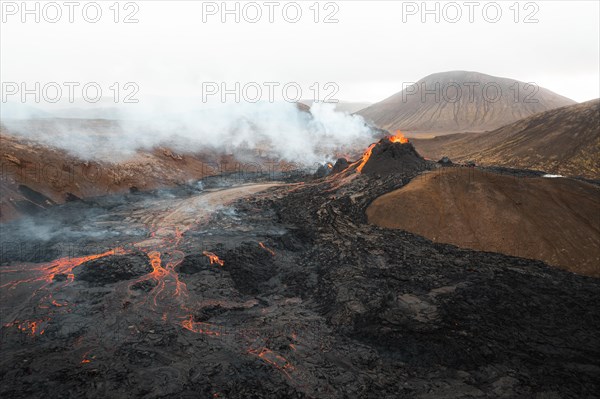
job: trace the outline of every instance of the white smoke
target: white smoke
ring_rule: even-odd
[[[263,102],[196,106],[189,101],[183,102],[160,101],[147,105],[137,104],[111,111],[119,118],[114,120],[37,119],[32,123],[12,119],[3,113],[3,124],[11,134],[17,134],[42,143],[65,150],[70,154],[85,160],[99,160],[107,162],[123,162],[141,151],[146,151],[156,147],[166,147],[178,153],[194,153],[204,151],[212,151],[232,153],[239,149],[261,149],[282,160],[308,165],[333,159],[335,154],[351,152],[365,148],[373,139],[373,133],[362,117],[335,111],[335,104],[313,103],[309,113],[299,110],[296,104],[286,102],[270,103]]]

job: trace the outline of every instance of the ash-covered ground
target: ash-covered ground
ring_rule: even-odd
[[[6,225],[1,274],[2,317],[0,395],[9,398],[131,398],[295,398],[397,398],[593,398],[600,392],[600,286],[598,280],[554,269],[541,262],[441,245],[409,233],[384,229],[366,224],[365,209],[376,197],[404,185],[430,164],[410,161],[410,166],[389,172],[366,163],[364,175],[348,171],[305,182],[276,181],[220,187],[205,181],[204,191],[182,190],[153,195],[137,194],[69,204],[53,208],[40,217]]]

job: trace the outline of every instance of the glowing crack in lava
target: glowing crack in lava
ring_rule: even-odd
[[[184,231],[174,226],[158,228],[152,224],[150,236],[152,240],[134,244],[147,254],[153,270],[148,274],[135,281],[134,284],[152,280],[156,283],[150,293],[153,299],[154,308],[158,307],[158,300],[168,287],[172,288],[171,298],[187,297],[188,293],[186,284],[180,280],[179,275],[175,269],[181,262],[184,258],[185,254],[177,249],[183,237]],[[151,243],[151,248],[147,248],[148,243]]]
[[[215,336],[221,336],[222,332],[219,328],[209,323],[199,322],[194,322],[191,314],[187,319],[182,322],[182,326],[186,329],[196,333]]]
[[[45,331],[44,324],[50,319],[40,319],[42,320],[26,321],[16,321],[9,323],[5,324],[4,327],[11,327],[16,326],[19,330],[28,334],[32,336],[39,335],[43,335]]]
[[[265,347],[264,347],[259,350],[251,349],[248,350],[248,353],[256,356],[265,362],[273,366],[280,371],[287,377],[291,380],[293,380],[292,375],[295,369],[294,367],[287,359],[280,355]]]
[[[211,266],[213,264],[217,264],[222,267],[224,265],[224,261],[219,258],[218,256],[211,252],[205,251],[203,251],[203,255],[207,256],[209,258]]]
[[[275,252],[271,249],[267,247],[261,242],[259,242],[259,246],[263,249],[268,252],[273,256],[275,256]]]
[[[409,140],[402,134],[400,130],[396,130],[396,135],[387,137],[389,138],[390,142],[395,143],[399,143],[404,144],[409,143]]]
[[[175,250],[171,250],[168,255],[169,259],[163,268],[163,260],[159,251],[149,251],[147,255],[150,261],[153,271],[145,276],[137,280],[136,283],[147,281],[151,279],[155,281],[156,285],[151,292],[154,306],[158,307],[158,299],[168,286],[173,286],[173,291],[171,297],[175,298],[188,295],[186,284],[180,280],[178,273],[175,271],[175,267],[183,260],[184,256],[183,252]],[[174,284],[168,284],[172,282]]]

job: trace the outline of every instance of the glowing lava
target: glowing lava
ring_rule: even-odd
[[[293,380],[291,374],[295,369],[294,367],[287,359],[280,355],[265,347],[263,347],[260,351],[253,349],[249,349],[247,353],[254,355],[258,357],[265,362],[273,366],[280,371],[287,377],[291,380]]]
[[[267,247],[261,242],[259,242],[259,246],[263,249],[270,253],[273,256],[275,256],[275,252],[271,249]]]
[[[211,265],[216,263],[217,264],[222,267],[224,265],[224,261],[219,258],[218,256],[211,252],[205,251],[203,251],[203,255],[207,256],[209,258],[210,262]]]
[[[186,329],[191,331],[197,333],[214,336],[222,336],[222,331],[216,331],[215,326],[211,324],[202,322],[193,322],[193,316],[190,315],[187,319],[182,322],[182,326]]]
[[[9,327],[16,326],[19,330],[32,336],[39,335],[43,335],[45,331],[43,324],[49,319],[41,319],[43,320],[25,321],[16,321],[9,323],[5,324],[4,327]]]
[[[397,130],[395,136],[389,136],[389,138],[390,142],[394,143],[398,143],[405,144],[409,142],[409,140],[402,134],[400,130]]]
[[[372,153],[372,151],[376,144],[374,143],[370,145],[363,155],[359,165],[358,164],[357,171],[360,173],[362,173],[362,169],[369,159]]]
[[[55,276],[65,276],[67,281],[72,282],[74,278],[73,269],[83,263],[100,258],[112,255],[128,253],[122,248],[116,248],[99,254],[95,254],[81,257],[66,257],[55,260],[49,263],[42,264],[38,267],[30,268],[25,265],[20,269],[9,269],[1,270],[2,273],[18,272],[27,271],[41,272],[41,275],[27,279],[14,281],[1,285],[0,288],[8,287],[12,289],[21,284],[26,283],[40,282],[44,281],[49,284],[56,280]]]

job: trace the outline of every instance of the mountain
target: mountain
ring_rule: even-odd
[[[435,159],[447,156],[454,161],[472,160],[480,164],[523,168],[541,170],[550,173],[600,179],[600,98],[583,103],[559,108],[531,116],[488,133],[474,134],[459,134],[436,137],[432,139],[416,139],[412,140],[419,153],[428,158]]]
[[[453,71],[432,74],[388,98],[357,112],[380,128],[391,130],[399,129],[407,133],[428,133],[443,134],[463,132],[481,132],[495,129],[534,114],[575,103],[576,102],[545,89],[512,79],[497,77],[476,72],[462,71]]]

